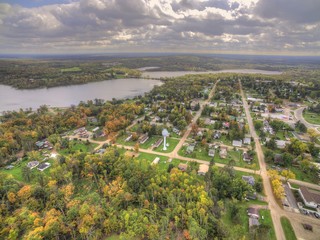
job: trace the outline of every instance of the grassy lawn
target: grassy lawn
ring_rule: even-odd
[[[87,144],[86,142],[80,141],[72,141],[73,144],[72,145],[70,149],[68,148],[60,150],[59,152],[61,155],[65,155],[79,151],[82,152],[90,152],[94,150],[94,148],[98,146],[98,144],[92,143]]]
[[[127,141],[124,140],[129,136],[125,135],[122,135],[124,136],[119,136],[121,137],[117,138],[116,143],[127,146],[133,146],[138,142],[136,141],[131,141],[133,140]]]
[[[74,67],[70,68],[67,68],[61,69],[62,74],[63,73],[68,72],[78,72],[82,71],[82,69],[78,67]]]
[[[148,161],[151,164],[156,157],[159,157],[160,159],[159,163],[156,165],[163,171],[167,171],[168,167],[170,163],[168,162],[169,158],[164,156],[159,156],[155,154],[143,153],[140,152],[139,156],[137,157],[136,158],[136,159],[143,160],[143,159]],[[171,164],[175,165],[173,166],[178,166],[178,165],[181,161],[177,159],[172,159]]]
[[[14,168],[7,170],[3,168],[0,169],[0,173],[1,172],[5,174],[10,175],[15,179],[18,181],[23,182],[24,182],[24,180],[22,176],[22,168],[27,165],[27,164],[29,161],[30,160],[26,159],[15,165],[14,164]],[[47,162],[51,163],[52,166],[55,160],[50,158],[47,160],[43,162]],[[46,169],[42,172],[45,173],[47,175],[49,175],[50,169],[50,167]],[[35,168],[30,171],[33,173],[41,172]],[[31,181],[32,183],[32,180]]]
[[[240,205],[240,214],[238,214],[240,218],[238,221],[238,223],[234,223],[234,221],[232,221],[233,217],[232,215],[231,217],[231,213],[229,208],[227,208],[226,212],[222,217],[222,221],[228,230],[230,235],[226,238],[229,239],[242,239],[239,237],[244,236],[246,236],[245,240],[246,239],[248,239],[249,227],[248,222],[248,218],[246,210],[246,207],[242,205],[241,207]],[[241,204],[243,203],[238,203]]]
[[[120,240],[120,236],[118,235],[114,235],[107,237],[106,240]]]
[[[310,175],[307,174],[303,172],[299,169],[295,167],[289,167],[289,168],[295,175],[297,180],[305,181],[310,183],[314,183],[314,179],[311,178]]]
[[[227,164],[229,163],[229,161],[233,160],[235,164],[235,166],[247,168],[252,169],[259,169],[256,158],[253,160],[253,164],[248,164],[242,160],[242,151],[240,150],[241,151],[228,150],[228,156],[224,159],[220,158],[219,153],[219,149],[215,149],[215,152],[214,161],[218,163]],[[186,153],[187,146],[183,146],[179,151],[179,155],[185,157],[193,158],[202,160],[209,161],[213,158],[209,156],[208,157],[208,153],[205,147],[200,146],[200,144],[198,144],[195,149],[193,153],[190,154]]]
[[[316,124],[320,125],[320,114],[313,113],[308,111],[304,111],[303,114],[304,119],[308,122],[312,124]]]
[[[273,239],[276,240],[276,237],[272,220],[270,212],[270,210],[266,210],[262,209],[259,211],[261,218],[259,219],[260,223],[264,223],[266,225],[270,227],[270,229],[268,233],[268,238],[269,240]],[[262,215],[265,218],[263,219],[262,220]]]
[[[160,136],[153,136],[149,138],[144,144],[140,144],[140,148],[145,149],[147,149],[151,147],[158,139],[163,138]],[[162,145],[163,147],[163,142],[160,146]]]
[[[136,132],[138,130],[139,126],[139,124],[136,124],[134,125],[130,128],[131,133],[132,132]]]
[[[106,136],[102,136],[102,137],[93,138],[93,140],[97,141],[101,141],[102,142],[107,140],[107,137]]]
[[[289,220],[285,217],[281,217],[281,224],[285,234],[286,238],[286,239],[295,240],[297,239],[292,226]]]
[[[168,153],[172,152],[179,142],[179,140],[175,139],[173,139],[169,137],[169,138],[166,139],[168,144],[170,145],[167,148],[167,150],[163,150],[163,144],[162,144],[158,147],[154,149],[154,151],[159,152]]]

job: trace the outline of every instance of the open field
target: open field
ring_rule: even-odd
[[[312,113],[313,112],[304,111],[303,114],[304,119],[308,122],[312,124],[315,124],[320,125],[320,114]]]

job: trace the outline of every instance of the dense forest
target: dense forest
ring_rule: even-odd
[[[89,62],[80,62],[67,60],[63,61],[27,60],[0,60],[0,84],[9,85],[21,89],[28,89],[79,84],[84,84],[89,82],[109,80],[111,79],[131,77],[141,77],[141,72],[137,70],[134,70],[123,67],[116,63],[106,63],[97,61]]]
[[[77,153],[60,159],[50,170],[50,177],[40,172],[32,176],[31,181],[23,184],[7,176],[1,176],[0,181],[1,207],[0,230],[0,239],[102,239],[113,234],[120,234],[121,239],[225,239],[232,233],[225,227],[220,218],[224,215],[227,206],[233,206],[238,201],[242,201],[248,192],[252,191],[251,186],[235,175],[234,171],[231,166],[219,169],[212,166],[204,179],[197,176],[195,166],[186,173],[169,166],[167,171],[161,171],[156,167],[142,161],[137,161],[125,156],[117,149],[109,147],[104,155],[94,155],[83,153]],[[238,207],[234,206],[235,214],[232,218],[235,223],[239,222]],[[262,227],[255,231],[263,231],[267,230]],[[246,232],[242,229],[241,235],[245,236]]]

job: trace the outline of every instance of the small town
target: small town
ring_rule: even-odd
[[[99,0],[0,0],[0,240],[242,240],[320,240],[320,0]]]
[[[231,177],[243,184],[239,193],[233,197],[244,204],[234,206],[240,214],[246,214],[238,217],[246,220],[250,233],[258,232],[265,221],[275,215],[273,222],[285,218],[290,219],[292,227],[311,235],[319,233],[320,215],[320,180],[319,125],[310,123],[304,118],[306,111],[310,111],[315,104],[301,104],[302,97],[298,92],[296,102],[282,97],[284,91],[302,92],[292,83],[283,83],[281,91],[275,91],[276,81],[264,81],[265,86],[256,85],[262,81],[250,76],[241,77],[236,75],[223,78],[212,75],[194,75],[194,78],[184,78],[165,81],[163,85],[156,87],[144,96],[130,100],[97,105],[92,103],[80,104],[75,110],[68,110],[63,114],[71,114],[65,126],[70,122],[72,127],[58,134],[54,133],[43,139],[27,141],[23,150],[16,155],[16,159],[2,168],[1,173],[10,174],[18,180],[31,183],[39,178],[49,178],[49,183],[68,182],[64,177],[76,170],[71,158],[83,156],[85,161],[84,169],[77,174],[83,174],[85,170],[96,184],[100,184],[96,176],[99,165],[106,167],[101,161],[111,153],[123,155],[129,161],[141,161],[162,172],[172,172],[174,167],[182,173],[196,174],[199,179],[206,179],[220,169],[225,169]],[[58,108],[51,113],[44,105],[39,111],[44,116],[48,114],[56,116],[61,114]],[[216,186],[219,193],[224,191],[226,181],[221,179],[221,185]],[[179,91],[172,91],[171,84],[179,84]]]

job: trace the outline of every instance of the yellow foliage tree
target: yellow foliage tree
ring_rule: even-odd
[[[282,170],[281,174],[285,179],[285,181],[288,181],[288,179],[295,179],[295,174],[289,170]]]
[[[10,203],[12,203],[12,204],[16,202],[16,194],[12,192],[8,192],[7,197]]]
[[[283,199],[284,197],[284,189],[282,183],[280,179],[275,179],[271,181],[273,189],[273,190],[275,197],[279,199]]]
[[[23,201],[24,200],[28,200],[26,199],[30,198],[31,194],[31,187],[30,185],[26,185],[24,186],[19,190],[17,194],[19,198]]]

